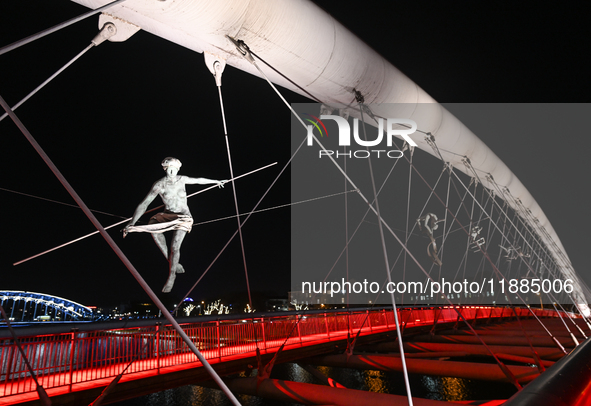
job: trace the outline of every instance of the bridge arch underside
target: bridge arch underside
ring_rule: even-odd
[[[93,315],[92,309],[75,302],[62,298],[50,295],[32,292],[12,291],[0,291],[0,302],[10,320],[14,322],[62,321],[80,321],[92,319]]]

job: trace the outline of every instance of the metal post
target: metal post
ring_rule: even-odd
[[[14,315],[14,310],[16,305],[16,301],[13,297],[12,301],[13,299],[13,303],[11,311],[11,319],[13,319]]]
[[[432,334],[434,334],[440,316],[442,315],[443,309],[439,309],[439,313],[436,308],[435,310],[434,308],[434,317],[433,324],[432,328],[430,332]]]
[[[217,343],[218,353],[218,357],[221,363],[221,357],[222,359],[221,352],[221,348],[220,329],[220,322],[218,319],[216,322],[216,329]]]
[[[370,328],[370,332],[373,332],[371,321],[371,319],[370,315],[369,310],[365,311],[367,312],[367,316],[369,328]]]
[[[160,351],[161,331],[162,322],[157,322],[156,325],[156,346],[155,344],[156,352],[157,370],[157,374],[160,375]]]
[[[262,335],[264,348],[265,353],[267,353],[267,346],[266,342],[265,325],[264,318],[265,317],[261,318],[262,331]]]
[[[25,321],[24,320],[24,317],[25,315],[28,302],[29,301],[25,300],[24,303],[23,309],[21,317],[21,322]]]
[[[457,316],[455,324],[453,328],[455,331],[456,329],[457,331],[458,325],[463,315],[463,308],[462,308],[458,306],[454,306],[457,312]]]
[[[13,365],[13,361],[16,356],[17,350],[15,341],[13,339],[13,344],[9,347],[7,348],[8,356],[8,360],[6,370],[6,385],[11,378],[11,373]],[[12,374],[13,378],[15,374]]]
[[[478,318],[479,308],[476,308],[476,310],[473,321],[472,325],[475,326],[476,326]]]
[[[324,312],[324,318],[326,329],[327,337],[330,338],[329,328],[327,320],[327,314],[328,313]]]
[[[70,347],[69,374],[69,379],[70,383],[69,388],[69,392],[72,392],[73,379],[74,361],[75,354],[76,350],[77,328],[72,328],[71,331]]]
[[[300,343],[300,346],[303,346],[301,333],[300,326],[300,315],[296,315],[296,322],[298,334],[299,339]]]

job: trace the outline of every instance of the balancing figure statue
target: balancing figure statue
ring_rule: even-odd
[[[437,246],[434,235],[434,231],[438,228],[438,223],[444,220],[438,220],[436,215],[432,213],[428,213],[416,220],[420,230],[430,238],[430,242],[427,248],[427,252],[433,263],[439,266],[442,266],[442,262],[438,256]]]
[[[130,232],[147,232],[152,233],[153,238],[157,245],[169,262],[169,276],[161,292],[168,293],[172,289],[177,273],[185,273],[184,269],[179,262],[181,245],[186,234],[191,231],[193,220],[187,202],[186,184],[216,184],[221,188],[227,181],[212,180],[205,178],[194,178],[177,174],[182,164],[177,158],[167,157],[162,162],[162,166],[167,175],[154,183],[149,193],[137,207],[130,222],[123,231],[124,238]],[[134,226],[140,217],[145,213],[149,205],[158,194],[161,198],[165,208],[164,212],[156,214],[149,220],[148,225],[140,226]],[[163,233],[167,231],[174,231],[169,252],[167,246],[165,237]]]

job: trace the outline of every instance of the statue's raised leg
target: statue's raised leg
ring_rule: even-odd
[[[168,259],[168,250],[165,237],[163,233],[152,233],[152,236],[157,246],[167,259]]]
[[[167,260],[169,259],[168,250],[165,237],[163,233],[153,233],[152,236],[158,247],[164,255]],[[176,269],[176,274],[185,273],[183,266],[181,264],[177,264]]]
[[[176,277],[176,272],[171,270],[169,273],[169,276],[167,280],[165,285],[162,290],[163,293],[169,293],[171,290],[174,284]]]
[[[170,292],[174,284],[176,277],[176,273],[184,273],[183,267],[179,264],[180,254],[180,248],[187,231],[178,230],[174,232],[173,237],[171,244],[169,275],[168,279],[162,291],[166,293]]]

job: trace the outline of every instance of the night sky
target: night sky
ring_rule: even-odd
[[[587,255],[590,242],[587,209],[590,195],[587,177],[591,170],[589,129],[581,124],[591,113],[589,102],[591,88],[585,56],[589,47],[584,14],[578,2],[458,2],[418,1],[374,2],[318,1],[320,5],[441,103],[507,103],[499,108],[509,116],[516,110],[508,103],[574,103],[557,108],[542,105],[540,115],[525,118],[520,128],[505,128],[503,116],[458,116],[513,170],[544,210],[561,239],[577,271],[590,284]],[[159,162],[168,155],[183,161],[180,174],[217,179],[230,178],[216,86],[200,55],[142,31],[123,43],[105,43],[89,52],[15,112],[89,207],[114,215],[96,214],[105,227],[131,215],[154,181],[164,175]],[[108,305],[148,298],[100,236],[95,236],[15,267],[12,263],[95,230],[79,209],[10,192],[14,191],[72,204],[73,201],[9,118],[0,122],[1,150],[2,251],[0,288],[44,292],[90,305]],[[264,81],[228,66],[223,77],[223,92],[235,175],[275,162],[279,165],[236,182],[240,212],[250,211],[289,158],[289,113]],[[0,57],[0,94],[11,106],[86,47],[97,32],[97,15]],[[289,289],[289,209],[280,209],[254,216],[244,227],[246,258],[253,291],[284,297]],[[0,47],[85,12],[85,8],[65,0],[3,0],[0,5]],[[169,299],[178,300],[197,279],[236,229],[236,219],[195,226],[183,244],[181,261],[188,273],[179,277]],[[235,239],[191,296],[198,300],[246,290],[240,247]],[[123,240],[118,226],[109,232],[157,293],[166,280],[167,264],[148,234],[134,234]],[[196,223],[235,214],[231,186],[192,197],[188,202]],[[288,171],[261,205],[261,209],[290,202]],[[308,102],[304,98],[284,90],[289,102]],[[552,136],[540,136],[540,129],[554,128]],[[188,194],[199,190],[200,186],[187,186]],[[454,105],[445,106],[454,114]]]

